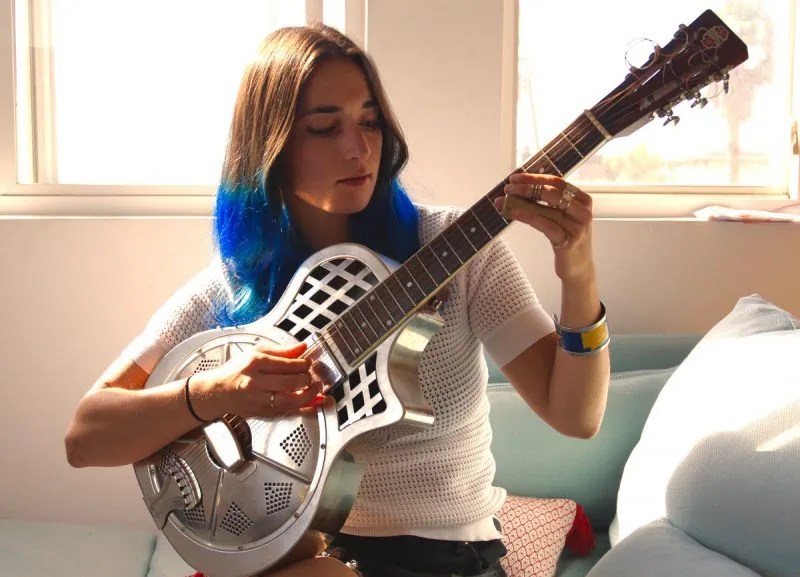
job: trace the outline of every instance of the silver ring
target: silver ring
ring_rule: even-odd
[[[565,213],[569,208],[579,189],[570,183],[566,183],[559,202],[557,209]]]
[[[557,209],[563,213],[565,213],[569,208],[574,198],[575,194],[571,191],[565,188],[561,196]]]
[[[276,394],[273,390],[270,394],[270,408],[276,408],[275,401]]]
[[[529,197],[532,202],[540,202],[543,192],[543,188],[544,188],[542,184],[531,184],[530,187]]]

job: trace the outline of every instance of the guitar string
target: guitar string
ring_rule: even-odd
[[[584,114],[578,117],[567,130],[563,132],[520,166],[526,173],[539,162],[544,160],[560,174],[562,170],[558,169],[558,162],[570,154],[576,153],[583,158],[575,143],[592,134],[596,134],[601,131]],[[607,97],[600,101],[596,106],[589,110],[598,120],[607,118],[612,121],[622,118],[626,112],[625,108],[609,114],[616,102],[635,90],[638,86],[634,84],[615,94]],[[326,335],[332,339],[345,335],[345,331],[352,332],[349,328],[341,329],[335,327],[327,328],[322,330],[322,336],[303,353],[302,358],[308,357],[312,354],[322,350]],[[370,324],[370,329],[381,337],[380,332],[376,330]],[[328,327],[341,318],[341,314],[337,319],[332,320]],[[358,328],[369,341],[369,336]],[[344,311],[347,312],[353,308],[355,304]],[[462,247],[468,248],[465,243]],[[425,268],[424,262],[420,263]]]
[[[587,136],[598,132],[597,127],[584,116],[571,123],[575,126],[561,133],[560,137],[552,140],[541,150],[520,166],[526,173],[533,166],[544,158],[546,158],[548,163],[559,171],[557,162],[564,159],[570,150],[575,150],[573,140],[578,142]],[[346,328],[344,329],[333,327],[329,329],[323,329],[321,338],[306,349],[301,358],[309,357],[312,354],[322,350],[326,335],[333,339],[345,334],[345,330],[353,332]],[[596,115],[604,118],[605,114],[600,112],[604,105],[608,106],[607,102],[615,100],[617,97],[621,97],[622,93],[614,97],[605,99],[595,107],[598,111]],[[370,325],[371,330],[380,336],[380,333]],[[341,319],[341,314],[337,319],[331,320],[332,325],[335,321]],[[356,305],[354,304],[345,311],[346,312],[352,309]],[[367,334],[361,331],[368,340],[370,339]],[[465,243],[462,247],[468,248]],[[558,150],[563,150],[563,152],[555,152]],[[421,263],[424,269],[424,263]],[[568,145],[564,145],[565,141]],[[551,157],[555,159],[551,161]],[[360,327],[356,330],[361,330]]]

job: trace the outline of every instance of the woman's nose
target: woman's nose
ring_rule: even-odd
[[[371,153],[371,148],[368,141],[367,136],[360,126],[355,125],[345,131],[343,137],[343,147],[345,155],[347,159],[355,159],[362,160],[368,158]]]

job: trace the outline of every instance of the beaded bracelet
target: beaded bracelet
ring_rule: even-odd
[[[202,423],[209,423],[213,421],[203,419],[196,413],[192,406],[190,398],[189,383],[190,380],[193,375],[186,378],[184,386],[184,392],[186,404],[189,411],[194,418],[198,421]]]
[[[558,318],[554,315],[555,324],[559,345],[562,349],[571,354],[581,356],[596,354],[606,348],[610,341],[610,336],[607,322],[605,305],[601,302],[601,311],[599,320],[591,325],[581,328],[576,329],[563,326],[558,322]]]

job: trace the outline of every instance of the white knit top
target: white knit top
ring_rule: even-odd
[[[490,450],[492,436],[489,420],[489,404],[486,392],[488,373],[483,356],[483,347],[500,368],[532,344],[554,330],[553,321],[541,307],[523,271],[503,240],[496,239],[475,257],[448,285],[447,299],[439,311],[445,321],[420,358],[419,377],[421,390],[434,410],[435,424],[417,433],[400,435],[391,426],[360,435],[348,449],[358,461],[367,463],[359,492],[342,532],[368,536],[410,534],[432,538],[472,541],[499,538],[491,519],[505,500],[505,490],[492,485],[496,465]],[[212,297],[226,289],[218,260],[213,262],[174,294],[152,317],[144,330],[122,353],[149,373],[170,349],[195,333],[215,327],[211,312]],[[426,243],[460,215],[460,208],[420,206],[420,242]]]

